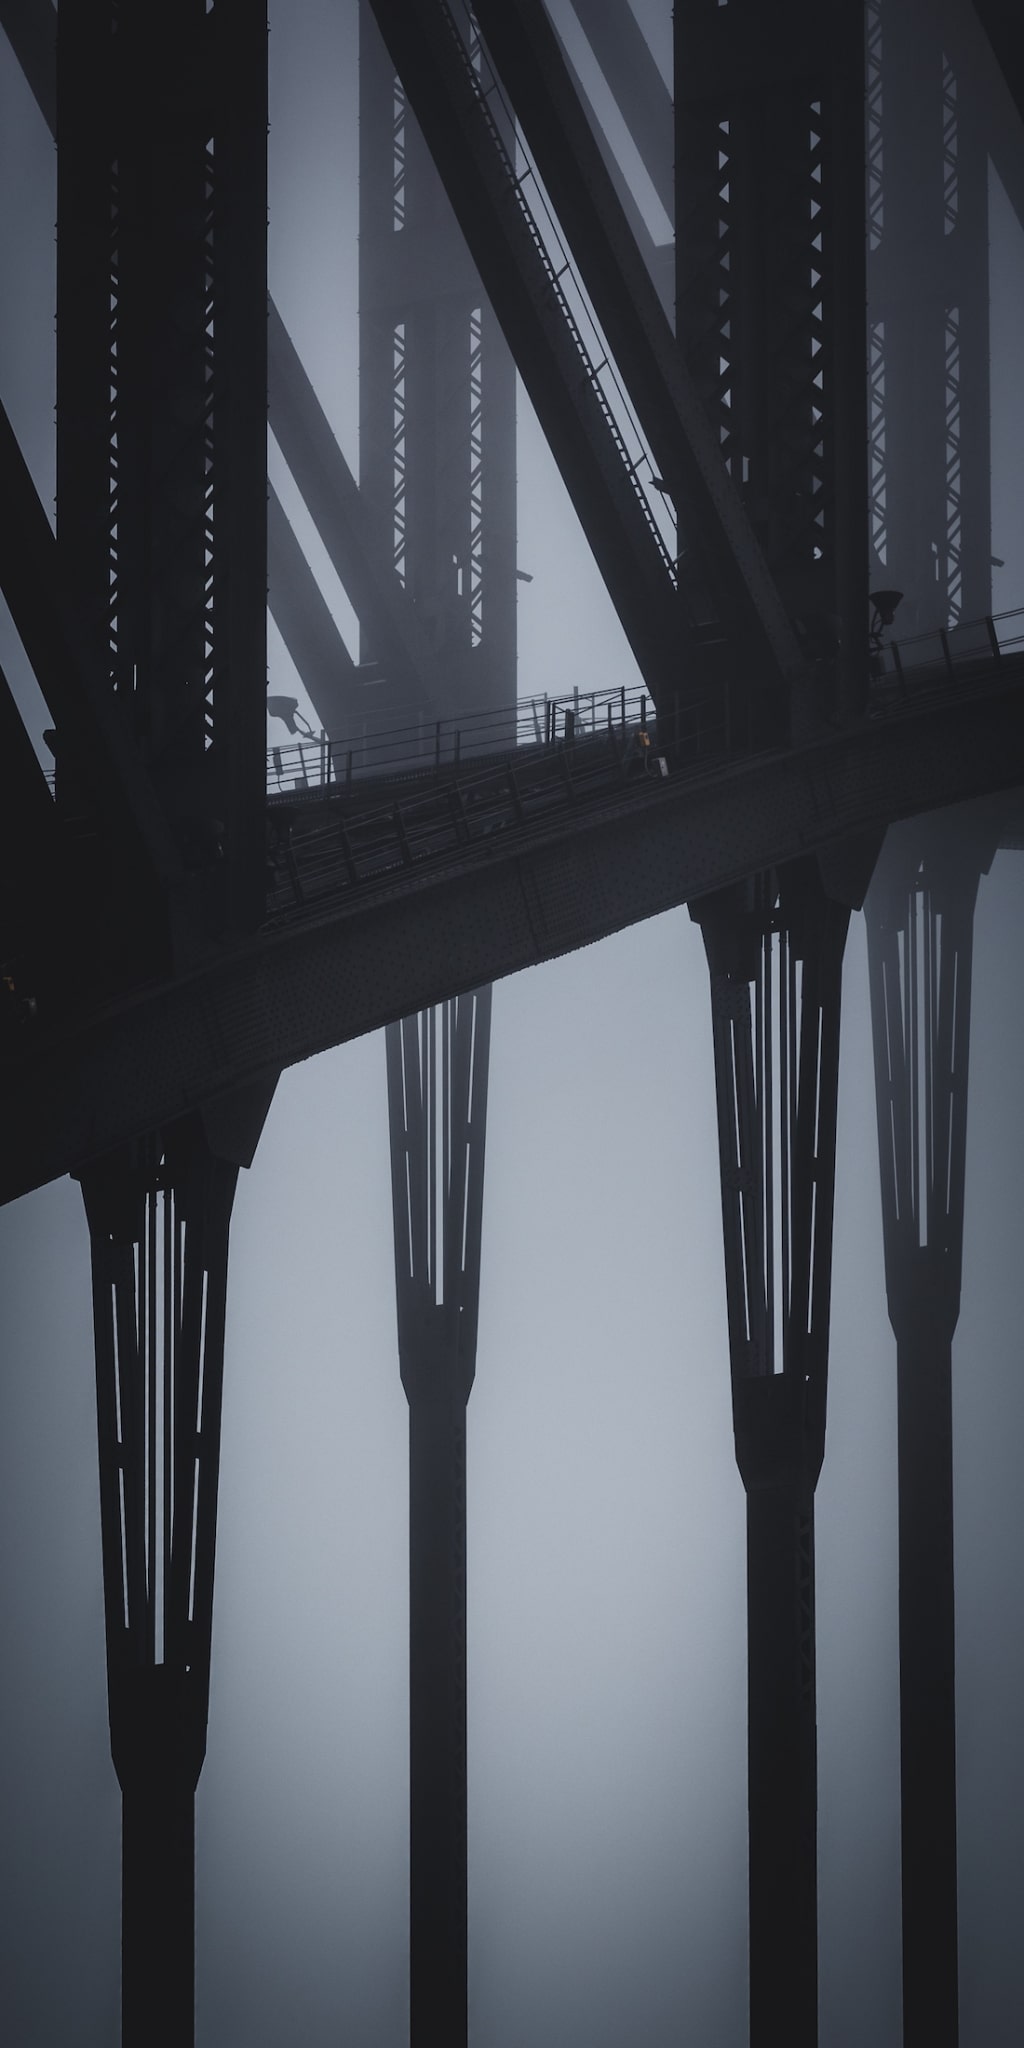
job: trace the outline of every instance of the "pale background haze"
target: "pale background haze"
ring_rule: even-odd
[[[469,1413],[470,1999],[473,2048],[743,2048],[746,2010],[744,1503],[732,1452],[708,990],[701,939],[684,909],[498,986],[494,1009],[478,1367]],[[398,2048],[407,2037],[407,1411],[397,1367],[383,1043],[374,1035],[284,1074],[253,1167],[240,1181],[232,1234],[210,1732],[197,1818],[198,2040],[202,2047]],[[78,1187],[66,1179],[0,1212],[0,1615],[5,1656],[0,1708],[0,1980],[8,2040],[26,2048],[99,2048],[117,2038],[120,1802],[107,1742],[87,1233]],[[977,921],[963,1308],[954,1357],[957,1547],[963,2048],[1015,2048],[1024,2035],[1018,1932],[1024,1899],[1021,1540],[1024,1104],[1019,1068],[1024,999],[1021,854],[1003,852],[981,886]],[[822,2048],[895,2048],[900,2040],[895,1362],[884,1297],[863,919],[853,918],[845,968],[829,1432],[817,1507]],[[276,0],[271,9],[271,285],[350,462],[357,464],[355,10],[346,0]],[[0,385],[47,506],[53,498],[54,149],[0,37],[0,271],[6,283]],[[525,399],[521,395],[520,546],[520,689],[631,682],[634,666]],[[1024,604],[1023,424],[1016,351],[1024,317],[1024,237],[999,187],[993,208],[993,533],[999,605]],[[39,718],[5,617],[1,654],[37,731]],[[668,73],[669,8],[636,5]],[[351,646],[352,615],[311,542],[309,551]],[[289,689],[289,663],[271,632],[271,680]]]

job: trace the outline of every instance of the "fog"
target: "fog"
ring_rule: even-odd
[[[708,984],[701,937],[683,908],[497,986],[494,1008],[477,1376],[469,1407],[470,2030],[474,2048],[668,2048],[681,2040],[743,2048],[747,2001],[744,1498],[733,1459]],[[197,2042],[398,2048],[408,2035],[407,1409],[397,1367],[383,1040],[375,1034],[284,1074],[251,1172],[241,1175],[232,1230],[209,1746],[197,1804]],[[0,1970],[9,2039],[35,2048],[85,2048],[117,2039],[120,1809],[106,1726],[88,1239],[78,1186],[66,1179],[0,1211],[0,1605],[8,1675],[0,1699],[3,1900]],[[1017,1931],[1024,1897],[1021,1528],[1024,1114],[1018,1047],[1024,1007],[1022,854],[1005,849],[981,883],[976,925],[963,1304],[954,1353],[962,2044],[1014,2048],[1024,2034]],[[900,2032],[895,1350],[885,1305],[863,918],[852,919],[844,979],[828,1438],[817,1506],[821,2040],[824,2048],[897,2048]],[[272,6],[271,285],[350,462],[357,461],[353,17],[347,4]],[[49,139],[0,38],[0,259],[14,309],[0,333],[0,385],[47,505],[52,502],[54,156]],[[629,682],[634,666],[525,399],[520,395],[520,527],[520,689]],[[1024,308],[1024,238],[999,184],[993,198],[993,533],[999,605],[1024,604],[1024,532],[1018,488],[1024,444],[1015,350]],[[41,721],[8,629],[0,653],[36,730]],[[271,635],[271,685],[296,692],[286,655]],[[651,36],[665,62],[669,7],[651,3]],[[322,572],[351,645],[352,615]]]

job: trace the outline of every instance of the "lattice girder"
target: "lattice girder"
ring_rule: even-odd
[[[854,702],[860,692],[867,617],[863,519],[867,518],[862,453],[866,430],[863,351],[864,198],[859,171],[863,158],[863,8],[853,3],[824,12],[796,1],[770,11],[736,0],[726,9],[698,0],[676,17],[677,334],[730,470],[808,658],[819,663],[819,691],[830,692],[838,666],[840,701]]]
[[[144,9],[106,0],[71,0],[61,11],[58,38],[58,535],[65,600],[94,660],[123,704],[138,747],[174,828],[185,867],[205,876],[206,918],[252,924],[261,909],[266,560],[265,509],[265,263],[266,29],[238,0],[159,0]]]

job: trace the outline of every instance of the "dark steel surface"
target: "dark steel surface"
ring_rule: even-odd
[[[560,815],[502,832],[412,872],[403,870],[347,895],[320,921],[297,920],[271,935],[218,951],[188,976],[145,989],[91,1017],[45,1019],[32,1048],[4,1069],[0,1105],[5,1127],[0,1194],[5,1200],[233,1088],[450,995],[567,951],[758,871],[910,815],[1024,783],[1024,726],[1017,658],[1008,656],[968,693],[928,701],[815,744],[724,766],[696,777],[632,783],[593,810],[566,804]]]
[[[368,3],[360,9],[360,181],[359,300],[360,516],[366,547],[395,595],[397,610],[418,631],[419,665],[434,710],[482,709],[514,697],[516,685],[516,374],[511,353]],[[378,666],[370,707],[403,703],[402,679],[394,655],[395,627],[357,602],[363,628],[363,650]],[[499,108],[492,109],[506,147],[511,136]],[[466,8],[461,9],[463,32],[470,34]]]
[[[391,598],[390,611],[357,605],[365,635],[361,649],[379,665],[369,720],[354,691],[331,733],[348,739],[347,766],[369,767],[365,727],[427,708],[484,720],[514,698],[516,681],[515,379],[512,361],[368,7],[362,8],[360,51],[360,518],[366,555]],[[465,2047],[468,2037],[468,1921],[466,1675],[466,1404],[475,1372],[491,1002],[489,985],[391,1025],[386,1033],[399,1359],[409,1405],[410,1655],[410,2037],[414,2048]],[[298,820],[285,826],[286,868],[296,904],[322,886],[303,861]],[[395,658],[402,634],[418,652],[418,673],[411,693]],[[358,874],[355,825],[336,833],[345,876]],[[407,730],[414,768],[429,760],[430,724],[424,744]],[[397,818],[399,859],[410,852],[404,816]]]
[[[589,42],[663,207],[671,221],[674,213],[673,150],[673,100],[632,10],[609,9],[602,0],[574,0],[574,11],[585,30]]]
[[[780,598],[735,486],[722,463],[719,443],[693,384],[569,76],[554,31],[539,0],[483,0],[476,12],[501,79],[510,95],[605,336],[678,513],[680,559],[677,566],[683,607],[676,662],[698,676],[702,660],[701,627],[709,624],[705,600],[710,597],[718,632],[741,671],[753,662],[768,677],[783,679],[802,668],[801,656]]]
[[[50,674],[56,733],[55,813],[70,867],[76,833],[92,858],[94,928],[114,927],[115,961],[79,945],[60,965],[67,989],[168,973],[223,940],[253,931],[264,913],[265,860],[267,21],[240,0],[157,0],[142,13],[100,0],[75,0],[61,11],[58,39],[57,542],[8,448],[21,499],[26,650],[40,678]],[[122,1791],[122,2040],[125,2048],[188,2048],[194,2037],[194,1795],[206,1747],[229,1218],[240,1156],[250,1158],[273,1082],[257,1101],[178,1119],[140,1141],[93,1156],[82,1177],[92,1248],[102,1551],[111,1750]],[[120,879],[140,868],[144,885],[126,900]]]
[[[952,621],[986,612],[991,606],[991,436],[989,370],[988,108],[981,81],[969,55],[954,69],[941,20],[928,0],[907,0],[899,9],[870,10],[869,164],[872,179],[868,229],[872,587],[894,587],[904,593],[896,619],[899,633],[921,631],[940,615]]]
[[[87,1169],[82,1181],[92,1252],[102,1551],[111,1749],[123,1796],[122,2048],[145,2048],[152,2041],[187,2048],[194,2028],[194,1795],[206,1749],[229,1222],[238,1166],[213,1154],[199,1118]]]
[[[391,1026],[386,1034],[400,1370],[410,1409],[410,1882],[411,2038],[413,2048],[432,2048],[437,2041],[464,2048],[468,2038],[466,1651],[466,1405],[475,1375],[491,1005],[489,986]]]
[[[996,849],[998,810],[983,806],[957,830],[941,819],[907,823],[889,835],[866,905],[886,1280],[890,1320],[896,1337],[899,1492],[899,1591],[903,1967],[903,2028],[907,2048],[958,2042],[958,1921],[952,1367],[952,1344],[959,1313],[964,1216],[973,924],[978,884]]]
[[[670,561],[649,513],[644,510],[628,457],[616,439],[612,417],[598,395],[588,358],[574,329],[522,185],[480,91],[480,84],[450,11],[441,3],[411,9],[392,0],[374,0],[374,11],[497,316],[514,355],[625,630],[653,695],[675,688],[681,618]]]
[[[693,910],[704,936],[710,973],[735,1448],[747,1500],[749,1913],[751,2048],[771,2048],[781,2038],[805,2048],[817,2042],[817,1841],[813,1494],[824,1454],[842,965],[850,905],[831,900],[813,858],[706,899]],[[871,848],[863,852],[861,888],[870,874]]]
[[[338,722],[348,704],[355,665],[273,485],[268,486],[268,606],[322,724],[329,730]]]
[[[863,77],[863,6],[847,0],[826,10],[795,0],[766,9],[752,0],[733,0],[728,9],[696,0],[677,14],[675,52],[677,336],[733,490],[740,500],[809,666],[812,700],[837,700],[847,713],[863,705],[867,592],[864,554],[865,496]]]
[[[466,2040],[465,1409],[475,1357],[490,979],[695,899],[711,959],[736,1450],[748,1497],[751,2041],[816,2042],[813,1494],[824,1443],[839,978],[847,912],[819,890],[811,852],[848,907],[887,824],[1024,782],[1020,654],[958,662],[950,626],[990,605],[986,94],[924,0],[893,9],[691,0],[677,20],[676,162],[682,367],[620,201],[538,0],[482,9],[497,59],[692,545],[677,564],[650,513],[540,231],[467,9],[443,0],[372,0],[409,98],[378,51],[364,74],[364,489],[358,492],[276,313],[270,312],[278,436],[389,685],[434,710],[508,694],[515,642],[512,413],[485,406],[504,326],[651,691],[667,711],[689,646],[689,680],[733,671],[762,688],[801,669],[783,748],[690,761],[666,720],[664,782],[572,741],[418,788],[264,801],[266,24],[239,0],[157,0],[144,21],[99,0],[66,0],[61,26],[58,299],[58,550],[3,416],[4,590],[58,730],[56,807],[13,731],[6,830],[33,877],[5,917],[39,990],[0,1047],[1,1200],[70,1168],[81,1170],[93,1244],[104,1571],[112,1745],[124,1796],[124,2039],[127,2045],[192,2039],[195,1787],[205,1744],[227,1232],[237,1160],[249,1157],[279,1067],[387,1021],[401,1369],[410,1404],[412,1980],[414,2048]],[[934,838],[893,840],[871,905],[871,963],[887,1284],[898,1357],[904,2033],[908,2048],[952,2048],[958,2039],[951,1365],[962,1242],[971,915],[984,849],[950,867]],[[275,502],[273,563],[290,644],[330,731],[358,720],[357,678]],[[946,621],[930,680],[865,660],[867,527],[873,580],[906,590],[900,628]],[[4,0],[0,16],[52,129],[54,14],[46,1]],[[868,227],[871,250],[870,421],[863,404],[862,28],[868,29]],[[635,131],[651,76],[631,25],[617,95]],[[1020,104],[1006,7],[978,6]],[[481,292],[428,163],[432,151],[494,305]],[[53,907],[58,944],[33,952],[28,925]],[[604,14],[578,10],[611,63]],[[780,1086],[782,1160],[773,1158],[772,1088]],[[713,651],[691,627],[730,618]],[[769,1000],[776,939],[782,1003]]]
[[[269,317],[270,406],[274,432],[334,568],[394,682],[408,700],[419,701],[436,713],[444,707],[442,672],[419,617],[407,599],[392,564],[373,547],[363,495],[334,436],[279,313],[271,301]],[[338,703],[314,694],[313,699],[324,722],[332,731],[340,721]],[[310,671],[308,687],[316,688],[316,676]],[[355,709],[351,688],[348,703]]]

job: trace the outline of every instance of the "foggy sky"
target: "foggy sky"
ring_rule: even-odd
[[[473,2048],[677,2048],[680,2042],[742,2048],[746,2037],[744,1502],[732,1450],[707,974],[699,932],[682,909],[499,985],[495,993],[477,1379],[469,1409],[470,2013]],[[210,1730],[196,1813],[199,2047],[397,2048],[407,2037],[407,1411],[397,1369],[383,1042],[376,1034],[284,1074],[251,1172],[241,1177],[232,1232]],[[87,1231],[77,1186],[66,1179],[0,1211],[0,1608],[7,1659],[0,1709],[4,1889],[0,1973],[7,2038],[28,2048],[97,2048],[118,2036],[119,1796],[107,1742]],[[1021,1640],[1024,1092],[1018,1066],[1024,1004],[1022,855],[1002,852],[980,888],[976,933],[963,1306],[954,1355],[962,2048],[1016,2048],[1024,2032],[1018,1949],[1024,1887]],[[900,2043],[895,1353],[885,1309],[863,919],[853,918],[845,968],[828,1440],[817,1505],[821,2048]],[[271,284],[350,461],[356,460],[354,90],[351,7],[299,0],[272,8]],[[47,505],[52,501],[54,153],[0,38],[0,262],[12,289],[0,338],[0,384]],[[526,404],[521,401],[520,530],[520,688],[630,681],[633,665]],[[1024,603],[1024,529],[1018,501],[1024,444],[1014,347],[1024,319],[1024,239],[998,190],[993,215],[994,544],[998,604]],[[289,669],[272,636],[271,681],[280,689]],[[651,7],[663,58],[669,6]]]

